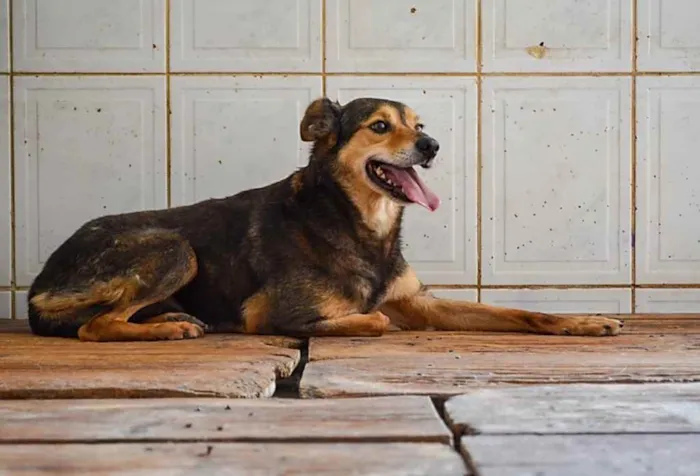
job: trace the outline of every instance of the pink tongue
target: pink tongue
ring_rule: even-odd
[[[396,184],[402,188],[403,192],[410,201],[419,204],[432,211],[436,210],[440,204],[440,198],[432,192],[422,181],[416,172],[413,168],[403,169],[383,165],[382,167],[387,176]]]

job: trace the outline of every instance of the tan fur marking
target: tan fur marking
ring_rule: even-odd
[[[292,189],[295,194],[299,192],[302,188],[303,182],[303,176],[302,172],[297,172],[292,175],[291,182]]]
[[[422,285],[415,272],[412,267],[407,266],[403,273],[394,279],[389,285],[385,295],[384,302],[397,300],[415,295],[420,292]]]
[[[31,303],[40,311],[43,318],[60,318],[71,315],[77,310],[96,304],[119,305],[131,302],[136,295],[141,285],[137,277],[119,277],[106,282],[96,282],[84,293],[55,294],[50,292],[38,294],[31,299]]]
[[[497,307],[484,304],[436,298],[424,291],[413,296],[385,303],[387,311],[390,315],[393,323],[402,328],[419,330],[434,326],[437,330],[454,331],[514,332],[527,332],[545,334],[594,336],[617,335],[622,327],[621,321],[598,316],[564,317],[522,310]]]
[[[84,330],[85,326],[81,327],[79,333],[80,340],[85,341],[141,341],[164,340],[178,340],[188,338],[196,338],[204,335],[203,329],[198,325],[188,322],[170,322],[143,324],[137,324],[121,321],[99,321],[99,327],[94,327],[93,330]]]
[[[345,316],[356,313],[359,311],[356,305],[344,297],[328,292],[319,293],[319,303],[317,307],[319,315],[327,319],[332,319]]]
[[[266,292],[260,291],[247,299],[243,304],[242,319],[244,326],[244,332],[251,334],[264,331],[267,325],[271,310],[271,306],[269,297]]]
[[[365,336],[372,337],[382,335],[388,328],[390,321],[388,317],[379,311],[368,314],[353,314],[337,317],[319,322],[313,328],[309,335],[316,336]]]
[[[132,341],[191,338],[203,335],[203,331],[200,327],[188,322],[174,322],[143,324],[136,324],[127,322],[137,311],[159,300],[146,301],[93,318],[79,329],[78,336],[81,341]]]

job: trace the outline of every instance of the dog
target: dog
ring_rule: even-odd
[[[434,211],[441,201],[419,177],[415,167],[431,168],[440,144],[426,132],[417,114],[405,104],[386,99],[360,98],[343,105],[324,97],[310,103],[299,126],[301,139],[312,144],[308,164],[275,183],[219,199],[211,199],[175,208],[104,216],[87,222],[53,252],[33,282],[28,294],[29,323],[35,335],[76,337],[84,341],[174,340],[201,337],[207,330],[297,336],[380,336],[389,329],[503,332],[588,336],[618,335],[623,321],[601,316],[560,316],[433,297],[401,254],[401,230],[404,208],[413,203]]]

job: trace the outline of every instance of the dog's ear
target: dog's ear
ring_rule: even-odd
[[[333,102],[329,99],[324,97],[314,100],[307,108],[300,124],[300,134],[302,141],[309,142],[323,142],[328,146],[332,147],[337,140],[337,132],[339,124],[341,111],[341,105],[337,102]]]

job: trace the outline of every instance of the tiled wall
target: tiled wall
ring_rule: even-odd
[[[343,101],[362,95],[384,96],[408,102],[425,118],[429,131],[443,143],[437,166],[427,174],[430,184],[441,193],[444,205],[435,214],[412,208],[408,214],[406,254],[426,282],[438,286],[443,295],[559,312],[699,311],[700,303],[700,2],[693,0],[133,0],[1,0],[0,69],[0,317],[24,317],[26,289],[52,250],[84,221],[99,214],[183,204],[213,196],[222,196],[283,177],[305,161],[306,147],[299,142],[297,124],[307,103],[323,93]]]

